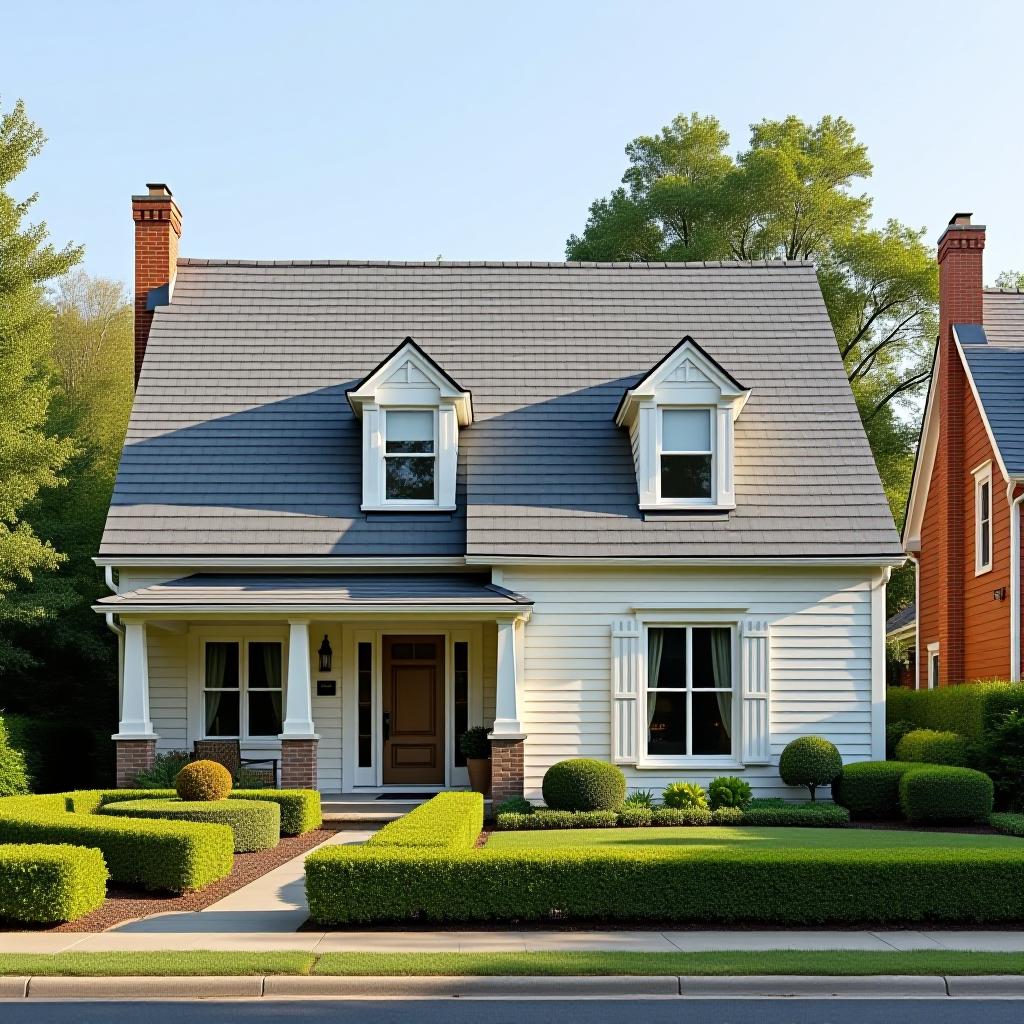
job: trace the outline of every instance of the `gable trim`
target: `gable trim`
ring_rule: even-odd
[[[967,326],[954,324],[952,328],[957,350],[970,388],[986,431],[986,433],[1001,473],[1005,481],[1009,482],[1011,478],[1008,472],[986,412],[983,402],[972,373],[957,331],[958,326]]]
[[[749,396],[751,390],[746,388],[716,360],[711,356],[689,335],[686,335],[664,356],[633,386],[625,390],[616,408],[613,419],[618,426],[623,425],[627,405],[638,393],[650,385],[657,377],[662,369],[683,351],[691,347],[701,359],[722,379],[719,383],[727,384],[731,393],[730,397],[738,399],[737,415]]]
[[[409,335],[352,388],[346,390],[346,397],[354,414],[360,419],[363,401],[372,401],[374,391],[380,382],[377,378],[381,377],[392,363],[397,363],[404,353],[410,352],[423,361],[427,369],[437,378],[434,382],[442,390],[439,383],[446,385],[448,394],[442,396],[454,400],[459,419],[459,426],[469,426],[473,419],[471,391],[465,389]]]

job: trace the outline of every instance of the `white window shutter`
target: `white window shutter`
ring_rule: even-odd
[[[742,622],[740,639],[741,651],[742,723],[742,759],[745,764],[765,764],[770,762],[771,751],[769,723],[770,697],[770,628],[767,620],[748,619]]]
[[[641,659],[640,626],[637,621],[628,619],[614,622],[612,627],[611,714],[612,759],[615,763],[636,764],[639,757],[640,732],[639,727],[639,700]]]

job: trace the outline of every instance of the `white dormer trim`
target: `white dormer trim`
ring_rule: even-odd
[[[352,409],[363,426],[362,464],[363,468],[363,511],[450,511],[456,508],[455,499],[459,428],[471,425],[473,418],[471,393],[464,389],[410,338],[406,339],[346,396]],[[386,490],[385,455],[388,412],[431,410],[433,417],[434,497],[430,499],[389,499]]]
[[[687,336],[635,386],[625,392],[615,415],[616,425],[629,430],[637,476],[640,509],[646,511],[686,510],[697,511],[727,511],[735,508],[734,471],[734,424],[751,393],[701,348],[691,337]],[[711,463],[711,493],[709,497],[691,498],[666,498],[661,492],[664,411],[674,409],[707,410],[710,421]]]

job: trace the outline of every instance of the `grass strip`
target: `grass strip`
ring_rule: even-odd
[[[313,954],[301,952],[197,951],[125,952],[68,952],[53,954],[12,953],[0,955],[0,975],[92,977],[105,976],[234,976],[301,975],[309,974],[316,958]]]
[[[55,954],[0,954],[0,975],[84,977],[309,975],[340,976],[459,976],[690,975],[713,976],[742,975],[1024,975],[1024,953],[961,952],[929,949],[917,951],[716,951],[695,953],[577,952],[418,953],[336,953],[193,951],[131,952],[70,952]]]
[[[1024,974],[1024,953],[1001,953],[928,950],[904,952],[844,951],[792,951],[720,951],[693,953],[581,952],[409,953],[326,953],[319,956],[313,973],[318,975],[409,976],[451,975],[460,976],[539,975],[556,976],[593,975],[695,975],[712,976],[745,975],[947,975]]]

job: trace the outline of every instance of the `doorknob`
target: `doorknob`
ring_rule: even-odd
[[[390,738],[391,718],[390,712],[385,712],[383,715],[383,738],[386,742]]]

